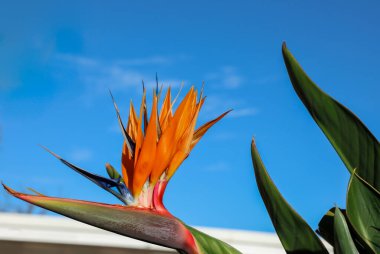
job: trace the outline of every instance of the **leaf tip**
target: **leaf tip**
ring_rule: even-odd
[[[254,136],[252,137],[251,146],[251,150],[257,149],[256,148],[256,142]]]
[[[287,46],[285,41],[283,41],[282,45],[282,49],[283,51],[287,49]]]

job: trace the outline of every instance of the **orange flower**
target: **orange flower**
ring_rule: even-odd
[[[125,137],[122,156],[122,174],[124,182],[134,198],[132,205],[154,208],[163,207],[162,202],[162,195],[168,180],[170,179],[181,164],[188,156],[190,152],[206,132],[212,126],[227,114],[229,110],[215,119],[206,123],[197,129],[195,129],[198,116],[205,100],[202,93],[198,96],[197,90],[192,86],[175,111],[173,109],[176,99],[171,100],[171,90],[169,86],[159,111],[158,108],[160,93],[156,90],[153,94],[152,108],[148,121],[148,113],[146,103],[146,95],[145,88],[138,117],[132,103],[130,107],[128,123],[125,129],[122,123],[119,114],[118,115],[121,127]]]
[[[232,250],[232,247],[199,232],[184,224],[168,212],[162,201],[165,189],[168,182],[182,162],[186,159],[190,152],[210,127],[226,115],[229,111],[195,129],[198,116],[205,100],[201,91],[199,97],[196,88],[192,87],[177,107],[173,110],[176,99],[171,100],[171,91],[169,87],[161,106],[159,106],[160,93],[157,88],[153,93],[151,112],[149,118],[146,102],[146,95],[145,88],[138,116],[131,102],[128,122],[125,128],[117,106],[114,101],[117,116],[124,138],[122,157],[122,175],[107,162],[106,167],[109,178],[94,174],[67,161],[46,148],[45,149],[66,165],[116,197],[127,206],[113,205],[72,199],[49,197],[32,190],[37,195],[30,195],[17,192],[4,185],[4,187],[11,195],[44,208],[103,229],[152,243],[175,249],[182,253],[196,254],[203,253],[203,248],[199,247],[205,239],[217,242],[218,249]],[[202,241],[196,241],[199,235]]]

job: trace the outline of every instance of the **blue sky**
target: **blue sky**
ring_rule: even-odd
[[[250,142],[254,135],[269,173],[284,196],[303,217],[315,228],[321,216],[335,204],[344,207],[348,173],[331,146],[308,114],[292,89],[281,55],[281,42],[286,41],[289,48],[312,78],[323,89],[355,112],[375,135],[379,137],[380,123],[378,112],[380,50],[378,44],[380,38],[379,19],[380,2],[376,1],[290,1],[107,1],[60,1],[15,1],[0,4],[0,179],[18,190],[25,191],[27,187],[32,187],[48,195],[112,203],[118,201],[57,161],[37,145],[45,145],[63,157],[97,174],[105,174],[104,163],[109,162],[119,169],[122,140],[108,90],[112,91],[126,120],[130,99],[139,104],[141,93],[141,80],[152,87],[157,71],[160,81],[177,89],[183,80],[187,89],[193,84],[200,88],[204,80],[207,100],[199,121],[203,123],[232,107],[233,112],[213,128],[196,147],[172,180],[166,192],[165,202],[172,213],[192,225],[268,231],[274,231],[256,186],[250,156]],[[8,202],[5,194],[0,196],[0,202]]]

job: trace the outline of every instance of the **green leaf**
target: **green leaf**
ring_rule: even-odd
[[[292,208],[282,196],[274,184],[267,172],[263,164],[254,142],[252,141],[251,151],[257,184],[261,195],[269,214],[273,224],[283,246],[287,253],[328,253],[324,245],[315,233],[296,211]]]
[[[329,243],[333,246],[334,246],[334,225],[335,207],[333,207],[325,214],[319,223],[317,233],[321,236]],[[369,249],[370,249],[360,236],[355,231],[349,222],[349,221],[347,217],[346,210],[341,210],[341,212],[345,217],[349,230],[357,249],[360,253],[368,253],[368,250]],[[374,252],[369,252],[369,253],[373,253]]]
[[[194,237],[199,248],[201,254],[215,254],[213,253],[222,254],[241,254],[241,252],[240,252],[231,246],[226,243],[222,241],[212,237],[204,233],[189,226],[187,226],[187,227]]]
[[[372,249],[372,253],[380,253],[380,193],[358,175],[354,172],[351,176],[347,196],[347,216],[354,229],[360,236],[368,246]]]
[[[119,205],[113,205],[68,199],[29,195],[17,192],[4,185],[4,188],[12,195],[25,201],[68,217],[115,233],[163,246],[175,249],[184,253],[197,253],[197,249],[193,243],[192,237],[189,230],[177,219],[173,217],[155,212],[150,209],[123,206]]]
[[[357,254],[359,253],[354,243],[352,238],[348,227],[346,222],[345,217],[338,207],[335,209],[334,224],[334,253],[341,254]]]
[[[357,117],[351,111],[324,92],[310,79],[287,48],[284,42],[282,50],[284,59],[293,87],[311,115],[327,137],[350,172],[356,168],[359,175],[378,190],[380,190],[380,147],[377,139]]]

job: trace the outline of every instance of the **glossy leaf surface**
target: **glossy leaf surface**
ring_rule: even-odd
[[[357,254],[359,253],[355,245],[350,233],[348,226],[346,222],[345,217],[338,207],[335,209],[334,222],[334,253],[339,254]]]
[[[359,175],[378,190],[380,190],[380,146],[378,141],[363,123],[351,111],[324,92],[308,77],[294,57],[287,48],[284,43],[282,52],[291,81],[295,90],[311,115],[322,130],[339,155],[350,172],[356,168]]]
[[[330,245],[334,246],[334,223],[335,211],[335,207],[333,207],[326,213],[320,221],[318,225],[318,228],[317,233],[325,239]],[[346,210],[342,209],[341,208],[341,212],[345,218],[348,227],[350,231],[351,236],[359,253],[374,253],[370,249],[361,237],[355,231],[351,225],[347,216]]]
[[[255,172],[256,180],[261,196],[265,204],[273,224],[283,246],[287,253],[323,253],[327,254],[328,252],[319,238],[309,226],[302,218],[287,202],[282,196],[268,174],[262,161],[254,142],[253,140],[251,148],[252,158]]]
[[[373,251],[373,253],[380,253],[380,193],[366,182],[363,178],[360,178],[355,172],[351,177],[348,189],[347,198],[347,215],[351,224],[355,230],[365,242]]]

